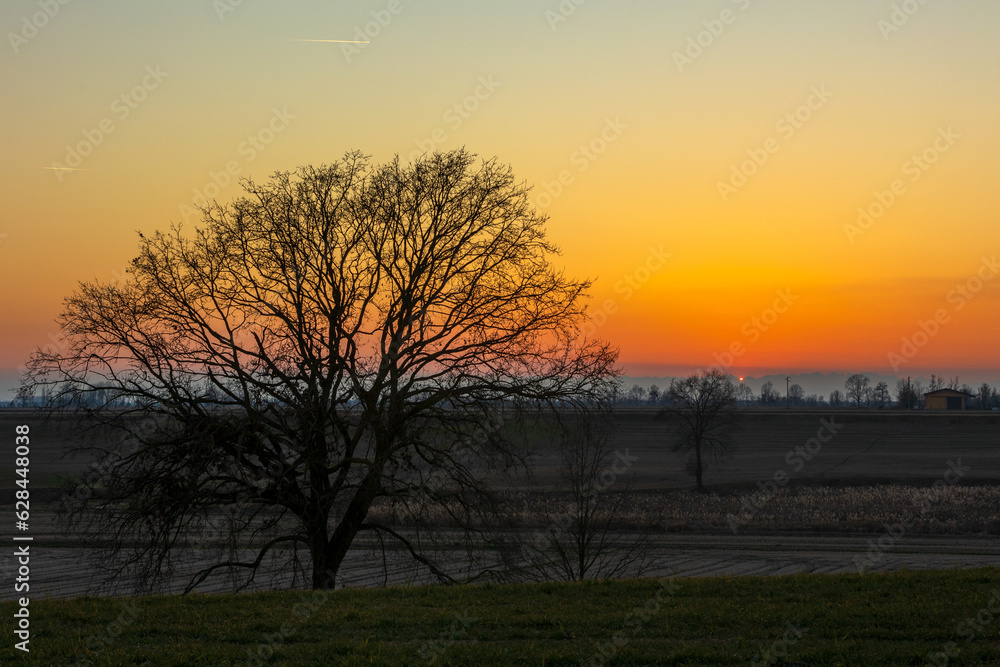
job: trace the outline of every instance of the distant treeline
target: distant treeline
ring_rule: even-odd
[[[948,378],[932,374],[928,384],[920,380],[899,379],[892,389],[884,380],[873,385],[870,378],[863,374],[854,374],[847,379],[843,391],[835,390],[828,396],[821,394],[808,394],[800,384],[789,384],[784,393],[770,381],[765,382],[756,393],[745,383],[732,379],[739,406],[806,407],[854,407],[916,409],[924,407],[924,397],[926,393],[942,389],[951,389],[969,394],[966,403],[966,410],[1000,410],[1000,391],[988,383],[982,383],[978,388],[960,382],[959,376]],[[662,388],[654,384],[648,388],[636,384],[628,389],[621,387],[614,401],[620,405],[643,406],[668,406],[672,404],[671,393],[667,387]]]

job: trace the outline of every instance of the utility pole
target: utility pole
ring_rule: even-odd
[[[911,408],[912,396],[912,391],[910,387],[910,382],[911,378],[908,375],[907,382],[907,408],[908,412]]]
[[[786,377],[786,409],[790,409],[789,388],[790,377]]]

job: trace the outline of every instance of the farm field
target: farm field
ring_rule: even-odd
[[[873,550],[881,535],[757,534],[677,534],[653,536],[645,548],[652,565],[643,575],[648,577],[705,578],[740,576],[774,577],[795,574],[858,574],[860,568],[867,573],[928,570],[944,570],[996,566],[1000,552],[1000,538],[992,537],[910,535],[892,542],[885,551]],[[96,587],[102,582],[92,558],[98,554],[87,548],[64,545],[51,546],[44,541],[36,541],[33,546],[31,591],[34,598],[70,598],[93,594],[105,597],[112,592]],[[373,543],[360,538],[346,559],[337,583],[346,588],[369,588],[436,584],[437,580],[407,554],[390,544],[384,553]],[[190,548],[175,555],[174,571],[163,593],[181,593],[198,566],[205,566],[210,555]],[[294,581],[283,560],[278,564],[266,562],[248,591],[303,589],[303,580]],[[234,585],[224,576],[210,578],[195,589],[196,593],[230,593]],[[11,581],[16,571],[9,558],[0,563],[0,580]],[[463,563],[464,552],[434,554],[441,560]],[[0,591],[0,601],[17,599],[11,586]]]
[[[871,571],[972,567],[996,564],[1000,547],[1000,415],[987,413],[937,414],[843,410],[825,411],[748,411],[733,455],[710,465],[705,478],[710,493],[694,493],[682,459],[669,451],[674,425],[659,418],[655,409],[623,409],[617,414],[611,431],[613,448],[629,454],[632,485],[620,530],[651,530],[650,552],[655,564],[649,575],[682,577],[856,572],[859,557],[916,506],[919,495],[950,471],[949,462],[961,461],[962,479],[928,507],[918,512],[918,521],[866,566]],[[0,434],[13,434],[15,424],[31,424],[32,533],[36,535],[37,590],[51,597],[72,597],[90,592],[99,579],[84,565],[94,553],[80,542],[86,536],[65,534],[52,513],[57,477],[74,474],[85,468],[85,461],[59,458],[71,430],[63,423],[45,423],[30,411],[0,410]],[[346,563],[341,582],[350,586],[432,583],[405,555],[390,551],[385,562],[360,544]],[[556,480],[558,460],[555,451],[543,452],[534,487],[516,490],[511,499],[530,509],[533,496]],[[821,419],[840,428],[808,461],[800,451],[821,427]],[[14,487],[13,457],[4,457],[0,496],[12,507]],[[187,572],[204,559],[196,549],[184,553],[171,589],[180,590]],[[258,588],[284,588],[294,583],[277,568],[268,569]],[[763,492],[779,470],[790,480],[773,494]],[[212,580],[198,589],[204,592],[225,592],[229,584]],[[6,558],[0,567],[4,580],[12,572]],[[537,530],[525,508],[525,530]]]
[[[970,467],[963,480],[969,483],[995,483],[1000,481],[1000,412],[940,413],[841,409],[819,410],[749,410],[745,413],[732,455],[710,464],[705,475],[705,485],[714,490],[746,487],[771,478],[778,470],[788,473],[792,484],[869,484],[874,483],[927,484],[939,479],[948,468],[948,461],[962,458],[962,465]],[[610,431],[614,448],[628,453],[636,459],[632,467],[635,490],[691,489],[694,480],[685,472],[685,461],[669,450],[676,437],[676,422],[660,419],[656,408],[619,408]],[[816,436],[825,421],[841,428],[809,460],[794,451]],[[539,475],[540,480],[551,479],[555,457],[546,460],[549,476]]]
[[[793,484],[932,483],[948,469],[948,461],[960,459],[969,469],[962,480],[967,483],[1000,483],[1000,412],[939,413],[841,409],[760,411],[751,409],[746,413],[731,456],[710,464],[705,477],[706,485],[716,490],[752,486],[781,470],[789,474]],[[675,437],[675,423],[658,418],[657,408],[619,408],[610,431],[614,448],[636,458],[631,468],[634,490],[663,490],[691,488],[694,482],[685,471],[685,460],[669,451]],[[35,489],[54,486],[57,476],[75,474],[86,467],[86,459],[63,459],[60,455],[71,434],[68,423],[44,423],[38,414],[30,410],[0,409],[0,441],[13,442],[15,424],[27,423],[32,429],[32,483]],[[794,451],[816,436],[825,420],[840,428],[809,460]],[[554,478],[557,459],[554,451],[541,457],[536,481],[544,485]],[[13,456],[0,460],[0,489],[13,489]],[[801,459],[802,466],[789,462],[787,458]]]

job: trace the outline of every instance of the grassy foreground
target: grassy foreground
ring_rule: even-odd
[[[561,665],[598,664],[645,665],[763,664],[814,665],[961,665],[1000,664],[1000,568],[854,575],[799,575],[771,578],[749,577],[495,586],[346,589],[324,595],[305,592],[125,599],[31,600],[31,654],[14,650],[10,629],[0,653],[0,662],[16,661],[23,664],[172,665],[274,664],[278,665],[371,664]],[[0,605],[8,627],[16,606],[6,601]]]

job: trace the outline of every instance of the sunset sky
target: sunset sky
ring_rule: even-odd
[[[262,181],[275,171],[332,161],[357,148],[378,161],[464,146],[483,157],[497,156],[534,187],[533,201],[550,216],[549,231],[570,274],[593,277],[593,330],[621,347],[621,364],[630,375],[672,375],[724,361],[736,375],[827,371],[962,375],[963,381],[1000,381],[1000,186],[1000,4],[993,0],[839,0],[835,2],[765,0],[572,0],[307,2],[303,0],[185,0],[181,2],[6,0],[0,8],[3,31],[0,253],[0,384],[8,385],[33,348],[50,343],[63,300],[80,280],[115,280],[136,252],[137,235],[196,218],[191,204],[206,194],[225,202],[240,193],[233,173]]]

